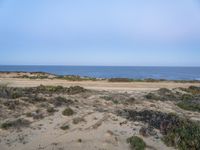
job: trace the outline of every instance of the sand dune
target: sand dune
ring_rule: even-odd
[[[0,123],[4,125],[4,128],[0,129],[0,149],[3,150],[86,150],[128,150],[131,148],[126,139],[132,136],[137,136],[143,139],[148,149],[165,150],[172,150],[176,148],[166,146],[162,140],[162,132],[155,128],[148,136],[144,136],[141,132],[141,128],[146,126],[146,123],[136,120],[130,120],[125,117],[126,113],[119,115],[119,112],[127,109],[141,112],[145,110],[156,112],[169,113],[173,113],[195,120],[200,120],[198,112],[186,111],[177,106],[173,96],[166,100],[162,100],[163,96],[158,100],[150,100],[145,97],[149,92],[154,92],[160,88],[168,88],[175,94],[180,90],[173,88],[182,87],[187,88],[192,85],[200,86],[200,83],[179,83],[169,82],[147,83],[142,82],[124,83],[112,83],[105,81],[68,81],[56,79],[27,79],[7,77],[0,77],[0,85],[7,84],[6,95],[1,89],[0,106]],[[63,111],[69,108],[74,112],[70,115],[63,115]],[[83,86],[86,90],[79,88],[63,88],[72,86]],[[4,122],[12,120],[13,126],[5,125]],[[16,121],[18,118],[26,120],[28,124],[22,121]],[[42,84],[54,86],[52,87],[38,86]],[[24,94],[20,95],[15,93],[19,91]],[[57,85],[64,86],[56,88]],[[20,87],[26,87],[25,89]],[[10,91],[11,95],[8,94]]]

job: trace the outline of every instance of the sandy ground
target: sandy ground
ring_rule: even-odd
[[[32,87],[42,85],[54,85],[52,86],[60,85],[65,87],[74,86],[81,86],[88,89],[99,90],[124,91],[143,90],[143,91],[148,90],[156,90],[160,88],[167,88],[171,89],[179,87],[184,87],[186,88],[192,85],[196,86],[200,86],[200,83],[185,83],[165,82],[131,82],[125,83],[127,82],[119,83],[114,83],[106,81],[71,81],[55,79],[35,79],[37,80],[29,79],[9,78],[2,78],[1,76],[0,80],[0,84],[7,84],[8,86],[15,87]]]
[[[42,119],[35,120],[35,119],[26,118],[25,113],[33,111],[38,105],[32,105],[23,108],[23,113],[19,117],[23,117],[31,121],[30,127],[17,130],[6,130],[0,129],[0,150],[130,150],[130,146],[127,144],[126,139],[131,136],[136,135],[142,138],[146,143],[148,145],[147,150],[173,150],[174,148],[166,146],[161,139],[161,135],[157,132],[156,136],[142,137],[139,133],[140,128],[145,125],[139,122],[135,122],[129,121],[115,114],[115,110],[120,110],[127,108],[138,110],[150,109],[153,110],[167,112],[174,112],[191,118],[193,117],[198,119],[199,113],[193,113],[181,110],[171,102],[160,102],[147,101],[144,99],[144,95],[151,91],[161,88],[167,88],[171,89],[179,87],[187,87],[193,85],[200,86],[200,83],[176,83],[170,82],[148,83],[139,82],[127,83],[110,83],[106,81],[89,81],[73,82],[55,79],[39,79],[35,80],[14,78],[10,77],[0,77],[0,84],[6,84],[11,87],[33,87],[41,85],[54,85],[52,86],[61,85],[65,87],[78,85],[93,91],[81,94],[73,95],[68,95],[66,94],[60,95],[75,102],[76,103],[70,106],[76,113],[72,116],[63,116],[62,113],[65,107],[56,108],[58,111],[51,115],[47,115]],[[107,101],[101,97],[119,95],[118,97],[127,98],[134,97],[136,101],[128,106],[121,103],[116,104],[111,101]],[[73,119],[82,118],[82,121],[76,124],[73,123]],[[60,127],[67,124],[70,128],[67,130],[61,130]],[[12,113],[13,109],[9,111]]]

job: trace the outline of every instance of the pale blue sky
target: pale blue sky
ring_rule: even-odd
[[[0,65],[9,65],[13,64],[20,65],[102,65],[149,66],[200,66],[200,0],[31,0],[0,0]]]

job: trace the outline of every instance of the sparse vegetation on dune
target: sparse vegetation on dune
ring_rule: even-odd
[[[181,108],[182,109],[190,111],[195,111],[200,112],[200,102],[198,103],[197,103],[193,101],[186,100],[182,101],[178,103],[177,102],[177,106]]]
[[[184,92],[176,92],[166,89],[160,89],[157,91],[149,93],[146,95],[145,96],[146,99],[156,100],[165,101],[173,101],[176,105],[182,109],[190,111],[195,111],[200,112],[200,87],[191,86],[188,88],[178,88]]]
[[[87,90],[79,86],[69,87],[70,88],[59,86],[47,86],[41,85],[37,87],[27,88],[17,88],[4,86],[0,86],[0,97],[5,98],[9,98],[14,99],[22,97],[29,97],[30,95],[42,93],[43,94],[50,94],[55,93],[59,94],[60,93],[64,93],[72,95],[80,93],[86,92]]]
[[[74,103],[72,100],[68,99],[67,99],[64,97],[59,96],[54,98],[53,97],[50,101],[50,103],[52,103],[55,107],[66,106],[70,105]]]
[[[163,139],[165,143],[169,146],[173,146],[181,150],[190,150],[188,149],[194,150],[198,150],[200,149],[200,145],[199,140],[200,142],[200,124],[197,122],[193,122],[186,120],[182,120],[179,124],[172,126],[164,137]]]
[[[107,80],[110,82],[168,82],[183,83],[199,83],[200,81],[198,80],[172,80],[158,79],[148,78],[144,79],[140,79],[126,78],[111,78]]]
[[[65,76],[57,76],[56,79],[59,79],[71,81],[96,81],[100,79],[89,77],[83,77],[76,75],[67,75]]]
[[[0,85],[0,97],[4,98],[8,98],[15,99],[21,97],[23,95],[22,90],[21,88],[17,88],[7,87],[7,85]]]
[[[130,105],[134,104],[135,100],[135,99],[134,97],[130,97],[130,95],[126,93],[120,93],[116,94],[112,94],[106,95],[99,97],[107,101],[111,101],[115,104],[123,104]]]
[[[62,93],[66,91],[68,89],[61,86],[47,86],[41,85],[35,88],[32,89],[37,91],[34,92],[41,93],[52,93],[50,92],[58,93]]]
[[[53,93],[51,92],[56,93],[64,93],[73,95],[76,94],[86,92],[87,90],[82,87],[78,86],[74,86],[67,88],[68,87],[56,86],[46,86],[40,85],[40,86],[35,88],[36,92],[43,93]]]
[[[68,87],[56,86],[45,86],[41,85],[37,87],[24,88],[14,87],[9,87],[5,85],[1,85],[3,86],[0,86],[0,105],[1,111],[0,118],[4,119],[8,117],[9,116],[15,116],[19,117],[24,114],[27,117],[37,120],[43,119],[43,118],[54,114],[59,108],[64,106],[67,107],[76,103],[72,100],[65,97],[72,96],[78,94],[80,94],[87,91],[87,90],[83,88],[78,86],[72,87],[66,88]],[[40,110],[42,111],[37,111]]]
[[[195,95],[200,94],[200,87],[192,86],[188,87],[190,88],[182,88],[182,90],[187,91],[185,92],[191,93]]]
[[[31,123],[27,120],[23,119],[19,118],[21,119],[18,119],[6,121],[5,122],[1,124],[1,128],[6,130],[11,128],[14,129],[18,129],[22,127],[28,127],[30,124]]]
[[[110,82],[131,82],[134,81],[128,78],[111,78],[107,80]]]
[[[111,78],[107,80],[110,82],[159,82],[166,81],[168,80],[160,79],[156,79],[150,78],[144,79],[140,79],[126,78]]]
[[[181,108],[182,109],[190,111],[193,111],[200,112],[200,87],[192,86],[188,87],[190,88],[182,89],[182,90],[186,92],[187,92],[187,94],[183,94],[180,101],[177,104],[177,106]]]
[[[175,101],[179,100],[181,95],[179,94],[181,93],[177,93],[176,91],[176,93],[170,90],[165,88],[162,88],[154,92],[148,93],[145,97],[145,98],[153,100],[169,101]]]
[[[47,75],[35,75],[33,76],[24,75],[20,76],[13,77],[15,78],[20,78],[33,79],[31,80],[36,79],[49,79],[49,76]]]
[[[17,78],[21,78],[34,80],[35,79],[58,79],[72,81],[94,81],[101,80],[103,79],[99,79],[92,77],[83,76],[83,77],[76,75],[57,75],[49,73],[43,72],[0,72],[1,73],[10,74],[14,73],[12,74],[18,74],[14,76],[12,76],[10,77]]]
[[[181,118],[178,116],[174,114],[169,114],[161,112],[147,110],[138,112],[133,110],[125,110],[125,112],[121,113],[120,114],[130,120],[136,121],[140,121],[144,123],[146,123],[155,128],[160,130],[160,131],[163,135],[163,140],[167,145],[176,147],[177,148],[181,150],[185,150],[192,149],[196,150],[200,149],[200,142],[199,144],[200,138],[200,123],[198,122],[191,121],[187,119]]]

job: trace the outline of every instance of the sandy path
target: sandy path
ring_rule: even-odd
[[[8,84],[8,86],[19,87],[32,87],[41,85],[51,85],[55,86],[57,85],[61,85],[65,87],[72,86],[81,86],[88,89],[101,90],[110,90],[125,91],[144,90],[156,90],[160,88],[168,88],[170,89],[180,87],[188,87],[192,85],[196,86],[200,86],[200,83],[185,83],[165,82],[151,82],[153,83],[148,82],[144,82],[118,83],[113,83],[105,81],[70,81],[55,79],[41,79],[33,80],[29,79],[9,78],[0,78],[0,84]]]

